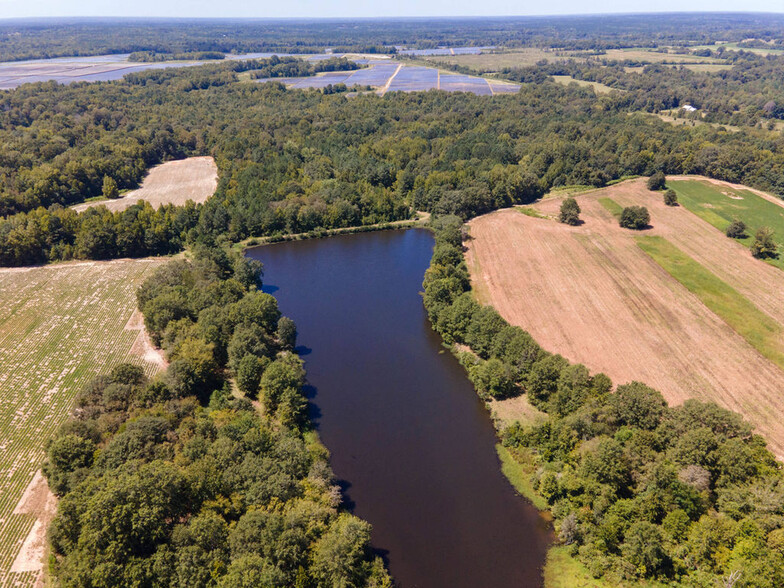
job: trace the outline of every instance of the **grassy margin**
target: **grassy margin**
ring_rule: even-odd
[[[784,369],[784,354],[778,342],[782,332],[781,326],[768,315],[760,310],[744,296],[661,236],[641,236],[636,238],[637,244],[647,255],[687,289],[698,297],[702,302],[763,355]]]

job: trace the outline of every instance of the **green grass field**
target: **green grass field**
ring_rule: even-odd
[[[679,203],[698,216],[723,232],[735,217],[740,218],[747,226],[747,238],[738,240],[748,246],[752,243],[755,231],[763,225],[768,226],[774,231],[776,239],[784,254],[784,208],[748,190],[735,189],[697,180],[668,181],[667,185],[675,190],[678,196]],[[784,270],[784,256],[767,262]]]
[[[598,202],[608,211],[617,218],[620,218],[623,208],[616,202],[610,198],[606,197],[598,198]]]
[[[575,83],[580,86],[589,87],[593,89],[596,94],[605,94],[613,91],[614,89],[609,86],[596,82],[582,80],[578,80],[569,75],[553,75],[554,82],[567,86],[571,83]],[[615,90],[621,92],[625,92],[625,90]]]
[[[135,307],[135,290],[145,277],[160,264],[161,260],[123,260],[114,262],[64,264],[26,269],[0,270],[0,430],[2,436],[0,458],[0,587],[33,586],[41,572],[31,571],[20,573],[10,571],[20,549],[36,521],[36,515],[13,513],[44,458],[44,443],[67,418],[75,395],[88,380],[125,359],[142,363],[141,358],[129,354],[140,331],[125,329]],[[156,369],[152,364],[144,364],[150,374]]]
[[[665,239],[658,236],[643,236],[635,238],[639,247],[674,278],[695,295],[712,311],[721,318],[757,350],[780,367],[784,368],[784,355],[780,344],[781,328],[777,322],[761,311],[745,297]]]

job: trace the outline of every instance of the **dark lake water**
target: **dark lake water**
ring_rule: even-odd
[[[456,360],[442,348],[440,338],[430,329],[419,293],[433,247],[432,235],[422,229],[358,234],[265,246],[249,251],[248,255],[265,263],[264,290],[277,296],[282,312],[296,321],[313,395],[314,418],[322,440],[331,452],[333,470],[345,485],[345,496],[351,511],[373,524],[373,545],[386,557],[390,570],[402,588],[496,588],[541,586],[541,569],[549,539],[547,526],[533,506],[517,495],[502,474],[494,447],[496,439],[488,414]]]

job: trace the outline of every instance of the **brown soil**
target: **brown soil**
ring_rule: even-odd
[[[202,156],[167,162],[152,168],[139,189],[127,193],[121,198],[114,200],[105,200],[81,204],[72,207],[79,213],[91,207],[103,205],[113,211],[123,210],[141,201],[148,201],[155,209],[164,204],[183,205],[189,200],[198,203],[203,202],[213,194],[217,186],[217,167],[212,157]]]
[[[784,325],[784,308],[779,299],[784,286],[784,272],[753,259],[746,249],[682,207],[664,207],[661,194],[648,191],[642,179],[577,196],[585,223],[577,228],[525,215],[516,210],[503,210],[471,220],[467,259],[480,301],[491,304],[509,321],[526,329],[544,348],[609,375],[616,383],[640,380],[660,390],[670,403],[678,404],[689,398],[713,401],[743,414],[768,439],[770,448],[779,456],[784,455],[784,403],[779,392],[784,388],[784,372],[771,363],[652,260],[633,241],[639,233],[621,229],[614,217],[597,202],[599,197],[609,197],[622,206],[644,204],[651,212],[653,228],[643,234],[660,234],[736,289],[761,309]],[[559,197],[535,205],[542,213],[555,215],[560,205]]]
[[[39,572],[39,584],[42,577],[47,544],[46,543],[46,531],[50,522],[56,513],[57,500],[50,490],[46,481],[41,472],[38,471],[28,486],[24,494],[12,514],[27,514],[36,516],[36,521],[21,547],[10,569],[11,573]]]
[[[131,348],[130,353],[141,358],[157,367],[160,370],[164,370],[169,365],[162,350],[154,346],[147,331],[144,326],[144,317],[140,311],[136,308],[124,328],[126,330],[137,330],[139,333]]]

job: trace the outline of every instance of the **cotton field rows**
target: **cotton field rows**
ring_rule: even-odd
[[[53,509],[44,507],[46,490],[36,475],[43,463],[45,442],[68,417],[75,395],[90,378],[124,360],[143,363],[150,374],[159,368],[131,352],[134,342],[144,334],[128,322],[135,308],[135,290],[147,275],[164,261],[157,259],[105,262],[73,263],[26,269],[0,269],[0,587],[35,585],[41,574],[41,557],[44,551],[45,519],[36,525],[36,520]],[[31,495],[44,492],[40,501]]]

